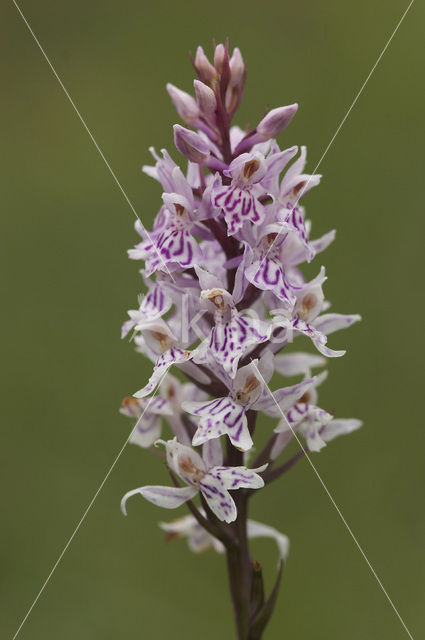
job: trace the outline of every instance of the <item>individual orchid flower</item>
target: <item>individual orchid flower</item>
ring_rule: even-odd
[[[274,431],[278,435],[276,439],[270,455],[272,460],[276,459],[293,438],[294,432],[298,432],[305,438],[308,449],[313,452],[319,452],[327,443],[339,436],[350,433],[358,429],[362,426],[362,421],[355,419],[336,419],[330,414],[319,407],[303,403],[299,403],[282,418]]]
[[[308,323],[298,317],[291,320],[282,316],[276,316],[273,321],[275,327],[280,327],[286,330],[286,342],[292,342],[297,335],[303,335],[311,339],[314,345],[320,353],[326,357],[340,357],[345,354],[345,350],[334,350],[327,346],[327,335],[338,329],[333,327],[334,323],[329,320],[329,325],[321,320],[325,317],[320,315],[313,323]],[[338,328],[345,328],[360,320],[360,316],[356,314],[348,315],[336,314],[341,317],[341,322],[335,323],[338,324]],[[332,331],[327,331],[329,326]],[[329,316],[334,314],[325,314]]]
[[[315,380],[306,393],[301,396],[295,405],[284,414],[274,430],[277,435],[270,453],[271,460],[275,460],[294,437],[295,431],[305,438],[308,449],[313,452],[319,452],[328,442],[340,435],[354,431],[362,426],[361,421],[354,419],[335,419],[333,415],[317,406],[318,398],[317,389],[327,377],[327,372],[323,371]]]
[[[193,515],[190,514],[171,522],[160,522],[159,526],[166,534],[167,542],[179,538],[187,538],[189,549],[195,553],[200,553],[213,548],[217,553],[225,553],[225,548],[222,542],[206,531],[198,522]],[[289,548],[290,544],[287,536],[281,533],[274,528],[251,519],[247,519],[247,533],[248,539],[263,538],[271,539],[275,541],[278,549],[279,558],[286,562],[289,552]],[[205,518],[205,512],[200,508],[199,513]]]
[[[134,394],[134,398],[144,398],[152,393],[163,379],[171,366],[188,362],[192,357],[193,354],[189,351],[181,349],[177,347],[172,346],[159,356],[155,364],[153,372],[147,384],[141,389]]]
[[[249,409],[255,402],[263,390],[263,384],[261,378],[256,376],[254,366],[250,364],[245,367],[239,368],[233,381],[230,396],[219,398],[205,402],[184,402],[182,406],[184,410],[193,415],[200,418],[197,430],[193,437],[192,443],[194,446],[203,444],[209,440],[227,434],[233,446],[242,451],[247,451],[252,447],[253,443],[249,430],[246,414]]]
[[[183,412],[182,405],[185,401],[200,400],[205,399],[206,394],[191,383],[182,383],[169,373],[159,385],[159,395],[141,398],[127,397],[123,399],[119,413],[137,419],[134,429],[131,434],[129,441],[144,448],[149,448],[160,438],[164,416],[174,434],[181,443],[190,445],[190,439],[187,434],[183,419]]]
[[[291,407],[303,396],[304,396],[317,381],[317,377],[308,377],[296,384],[278,389],[273,392],[266,385],[268,381],[267,377],[264,377],[256,367],[255,362],[253,365],[265,385],[262,391],[252,408],[265,414],[272,417],[280,417],[283,411],[287,410]]]
[[[267,226],[262,230],[258,245],[255,249],[255,257],[252,263],[245,271],[245,275],[249,282],[259,289],[272,292],[287,308],[292,309],[296,301],[296,297],[293,290],[281,259],[281,250],[290,231],[289,225],[284,233],[282,233],[283,226],[273,224]]]
[[[179,268],[190,268],[202,261],[202,254],[198,243],[191,233],[194,224],[195,204],[191,188],[180,169],[176,167],[172,174],[177,191],[163,194],[163,198],[168,214],[167,227],[156,237],[156,253],[152,251],[146,259],[145,273],[148,277],[158,269],[163,269],[165,264],[170,271]]]
[[[144,387],[133,395],[137,398],[143,398],[151,394],[162,380],[172,365],[182,364],[186,363],[193,357],[193,353],[180,347],[175,336],[171,331],[167,323],[160,319],[158,321],[148,322],[142,324],[136,325],[136,329],[142,333],[144,341],[150,352],[156,356],[153,372],[148,382]]]
[[[138,219],[136,221],[134,226],[137,233],[142,237],[142,241],[136,244],[133,248],[128,250],[128,257],[133,260],[141,260],[145,261],[151,259],[156,252],[158,264],[163,266],[161,255],[158,256],[157,242],[158,238],[166,228],[168,223],[169,214],[165,206],[162,206],[159,211],[154,220],[152,231],[149,234]],[[159,268],[157,265],[155,268]]]
[[[293,289],[296,297],[296,303],[294,308],[294,312],[298,318],[307,322],[311,322],[315,320],[323,308],[324,298],[322,287],[326,279],[324,266],[322,267],[320,273],[311,281],[307,283],[303,283],[299,285],[295,285]]]
[[[225,549],[223,543],[209,533],[196,519],[193,515],[189,514],[170,522],[160,522],[159,526],[166,534],[166,540],[169,541],[179,538],[187,538],[188,545],[190,550],[195,553],[200,553],[213,548],[219,553],[224,553]],[[199,509],[200,514],[205,518],[205,513],[203,509]]]
[[[137,325],[141,325],[158,320],[169,311],[172,305],[172,301],[166,294],[161,286],[154,285],[146,294],[139,299],[139,310],[129,310],[128,314],[131,318],[122,325],[121,336],[123,338]]]
[[[260,320],[239,313],[230,294],[224,290],[218,289],[201,290],[201,299],[208,301],[214,308],[215,325],[211,330],[209,335],[199,346],[194,355],[194,362],[209,362],[212,358],[221,365],[226,373],[235,378],[239,360],[252,345],[267,341],[271,334],[271,326]]]
[[[322,176],[316,174],[310,175],[302,173],[305,167],[307,150],[305,146],[302,146],[300,156],[290,167],[286,172],[281,182],[277,199],[280,205],[290,211],[295,207],[299,201],[307,192],[320,183]]]
[[[131,397],[127,397],[123,399],[120,411],[122,414],[137,419],[135,426],[129,438],[130,443],[139,445],[143,448],[150,448],[161,435],[161,420],[163,416],[172,416],[173,412],[168,402],[162,397],[158,397],[138,399]]]
[[[172,159],[166,149],[161,149],[162,159],[157,153],[154,147],[150,147],[149,150],[155,161],[155,166],[147,165],[143,165],[142,170],[145,174],[153,178],[158,181],[166,192],[172,192],[177,191],[173,177],[173,172],[177,165]]]
[[[270,454],[271,458],[275,459],[287,445],[290,442],[296,431],[302,434],[306,441],[309,450],[318,452],[326,445],[320,434],[321,429],[332,420],[332,415],[316,406],[303,403],[297,403],[281,420],[274,431],[278,435]]]
[[[159,393],[166,401],[171,410],[171,414],[166,418],[174,434],[181,443],[187,445],[191,445],[191,439],[188,434],[184,420],[185,414],[183,407],[183,403],[193,401],[203,401],[208,395],[192,383],[183,383],[168,372],[159,387]],[[194,372],[190,368],[191,362],[188,361],[180,365],[183,371],[192,372],[195,378],[199,380],[204,379],[206,383],[210,382],[209,378],[202,378],[202,374],[194,364]]]
[[[220,178],[215,181],[212,191],[212,201],[215,207],[224,211],[224,215],[228,228],[229,235],[235,234],[247,220],[257,225],[262,222],[265,214],[263,204],[259,201],[259,197],[264,194],[264,188],[259,184],[266,173],[267,167],[264,157],[258,152],[241,154],[230,164],[228,169],[223,171],[224,175],[231,178],[231,185],[222,185]]]
[[[320,353],[326,357],[340,357],[346,354],[345,350],[334,350],[327,346],[327,336],[313,325],[306,322],[298,317],[291,319],[281,315],[274,317],[273,321],[276,328],[279,327],[285,330],[285,342],[288,343],[292,342],[297,335],[303,335],[311,339],[314,345]]]
[[[273,321],[274,327],[280,327],[286,331],[285,342],[292,342],[297,335],[303,335],[310,338],[315,346],[321,354],[327,357],[340,357],[345,354],[345,350],[333,350],[327,346],[327,335],[341,328],[347,327],[361,319],[358,314],[344,316],[340,314],[319,314],[325,307],[322,286],[326,278],[323,266],[318,276],[308,283],[294,285],[293,289],[297,300],[292,317],[283,314],[278,310],[271,310],[274,315]]]
[[[237,511],[235,503],[229,492],[242,488],[257,489],[264,486],[264,482],[259,473],[265,470],[267,464],[257,469],[248,469],[244,466],[234,467],[222,466],[222,455],[220,445],[216,446],[207,445],[204,449],[203,458],[192,449],[179,443],[174,439],[163,443],[166,448],[167,463],[170,470],[186,483],[185,487],[146,486],[135,489],[126,493],[121,503],[122,510],[126,515],[126,503],[129,497],[139,494],[149,501],[158,506],[169,509],[174,509],[191,499],[200,492],[217,518],[228,523],[233,522],[237,516]]]
[[[307,175],[301,173],[304,168],[306,160],[306,147],[302,146],[300,158],[293,163],[286,172],[279,188],[276,178],[276,172],[271,171],[267,172],[269,177],[263,180],[263,186],[267,187],[270,193],[276,200],[274,223],[282,225],[281,229],[276,237],[275,242],[283,235],[287,238],[289,229],[296,232],[302,248],[306,254],[301,257],[309,262],[316,256],[317,248],[308,239],[308,228],[304,218],[304,209],[298,204],[301,197],[320,182],[321,175]],[[279,156],[276,152],[267,159],[270,165]],[[284,263],[288,264],[284,250],[281,257]],[[289,236],[286,244],[291,244],[293,237]],[[291,148],[286,153],[291,152],[290,158],[294,155]]]

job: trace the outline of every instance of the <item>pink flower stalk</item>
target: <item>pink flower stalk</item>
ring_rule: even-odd
[[[328,347],[328,335],[359,320],[359,316],[329,313],[323,289],[326,278],[324,266],[312,280],[305,279],[301,266],[323,251],[334,240],[334,230],[315,240],[301,200],[321,177],[305,173],[306,147],[281,149],[274,138],[288,125],[299,107],[295,104],[270,110],[253,130],[244,130],[230,124],[243,96],[247,68],[237,47],[229,57],[228,43],[216,45],[212,64],[200,46],[193,61],[198,77],[194,82],[195,97],[168,83],[167,89],[178,112],[186,127],[174,124],[174,141],[184,168],[180,167],[164,149],[159,155],[151,149],[156,164],[142,169],[162,185],[162,202],[150,233],[136,223],[141,240],[129,253],[130,258],[143,261],[142,274],[147,291],[122,327],[122,336],[131,333],[138,350],[153,362],[152,374],[142,388],[124,400],[120,412],[137,420],[129,441],[147,449],[162,444],[165,448],[165,461],[171,478],[163,485],[147,485],[127,492],[121,503],[125,514],[129,497],[139,494],[153,504],[170,510],[186,505],[192,513],[172,523],[160,524],[169,537],[186,537],[193,552],[211,548],[226,554],[238,640],[260,639],[272,613],[289,544],[287,537],[272,527],[247,519],[248,502],[295,463],[307,451],[318,452],[337,436],[359,429],[360,420],[340,419],[318,406],[318,388],[327,374],[312,375],[312,370],[325,365],[327,358],[340,357],[346,352]],[[279,548],[280,568],[272,593],[265,599],[261,565],[251,558],[248,540],[261,535],[275,540]],[[294,438],[305,440],[305,446],[283,462],[278,461]],[[298,337],[320,354],[286,349]],[[262,414],[277,419],[274,431],[268,433],[261,421]],[[253,453],[256,436],[268,440],[262,451]],[[171,375],[170,368],[179,373],[179,379]]]

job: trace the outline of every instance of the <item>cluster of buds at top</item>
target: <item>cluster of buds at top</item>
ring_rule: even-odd
[[[168,531],[187,536],[193,550],[209,547],[234,549],[242,530],[281,537],[273,528],[246,521],[245,501],[281,474],[287,465],[277,462],[294,437],[304,439],[306,448],[316,453],[337,436],[357,429],[361,423],[354,419],[339,419],[318,406],[318,388],[327,373],[311,374],[329,359],[345,354],[328,346],[328,335],[359,320],[359,316],[331,313],[323,289],[326,278],[323,266],[311,281],[302,274],[302,263],[310,262],[334,240],[334,230],[314,240],[301,200],[322,177],[305,173],[306,147],[281,148],[275,139],[296,114],[297,104],[270,109],[253,130],[230,125],[242,98],[247,67],[237,47],[230,56],[228,43],[215,46],[213,63],[199,46],[192,61],[197,74],[193,96],[170,84],[166,87],[184,125],[174,125],[174,145],[187,162],[183,170],[165,149],[159,154],[152,148],[155,165],[142,168],[162,186],[162,202],[150,233],[137,221],[136,230],[142,239],[129,253],[130,258],[143,261],[142,277],[148,290],[123,326],[123,337],[131,331],[136,347],[153,362],[153,373],[145,385],[122,403],[122,412],[137,420],[130,440],[145,449],[161,442],[165,447],[165,461],[171,477],[171,485],[148,485],[131,491],[123,497],[123,511],[130,496],[138,493],[154,504],[169,509],[187,503],[193,514],[183,522],[162,526]],[[261,414],[278,420],[264,449],[253,456],[255,433],[264,432]],[[298,337],[320,353],[294,351],[291,344]],[[183,383],[169,372],[171,366],[187,378]],[[233,528],[240,507],[244,527]],[[198,546],[194,540],[202,527],[206,532]],[[199,509],[192,500],[202,501]],[[256,571],[251,567],[252,581]]]

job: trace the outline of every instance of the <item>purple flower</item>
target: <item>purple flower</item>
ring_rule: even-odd
[[[264,157],[258,152],[241,154],[231,162],[228,169],[223,171],[224,176],[232,178],[230,185],[223,185],[219,179],[215,181],[212,191],[212,200],[214,207],[224,212],[224,217],[227,224],[229,235],[233,235],[248,221],[255,224],[260,224],[264,221],[265,212],[264,207],[258,198],[264,193],[264,189],[259,183],[266,173],[267,167]]]
[[[131,434],[129,441],[144,448],[149,448],[160,437],[161,431],[161,416],[172,416],[172,409],[164,398],[160,397],[137,399],[133,397],[127,397],[123,399],[120,411],[122,414],[137,419],[134,430]]]
[[[294,432],[301,434],[305,439],[309,451],[319,452],[327,443],[340,435],[350,433],[362,426],[362,422],[355,419],[336,419],[329,413],[317,406],[318,397],[317,388],[326,378],[326,371],[321,376],[317,377],[314,384],[285,415],[279,422],[274,431],[277,435],[270,453],[271,460],[275,460],[287,446],[294,436]]]
[[[219,398],[206,402],[184,402],[182,408],[187,412],[200,418],[197,430],[194,435],[192,442],[194,446],[203,444],[209,440],[227,434],[233,446],[240,450],[245,451],[251,449],[253,442],[248,427],[246,413],[261,393],[263,389],[262,380],[255,375],[254,365],[250,364],[239,369],[235,377],[231,382],[230,394],[226,397]]]
[[[236,374],[239,360],[250,346],[267,341],[270,337],[272,328],[270,324],[255,318],[250,317],[238,312],[233,299],[226,290],[218,288],[201,290],[201,298],[209,303],[214,312],[214,325],[207,336],[198,347],[194,353],[194,362],[211,364],[211,359],[220,364],[224,372],[234,378]]]
[[[264,486],[264,481],[258,474],[265,470],[267,464],[257,469],[249,469],[244,466],[231,467],[222,465],[221,448],[213,443],[206,444],[202,457],[191,448],[178,443],[176,439],[162,443],[166,446],[167,463],[169,467],[187,486],[180,487],[147,486],[132,490],[125,494],[121,503],[122,510],[126,515],[126,503],[129,497],[139,494],[149,501],[158,506],[169,509],[177,508],[200,492],[217,518],[228,523],[233,522],[237,516],[236,504],[229,492],[242,488],[257,489]]]

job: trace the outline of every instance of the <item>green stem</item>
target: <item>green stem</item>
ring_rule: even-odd
[[[237,504],[238,512],[238,516],[233,526],[237,540],[237,546],[227,549],[227,562],[231,595],[233,604],[235,619],[238,640],[247,640],[249,636],[250,623],[251,603],[252,569],[252,562],[249,551],[247,535],[247,497],[242,491]]]

